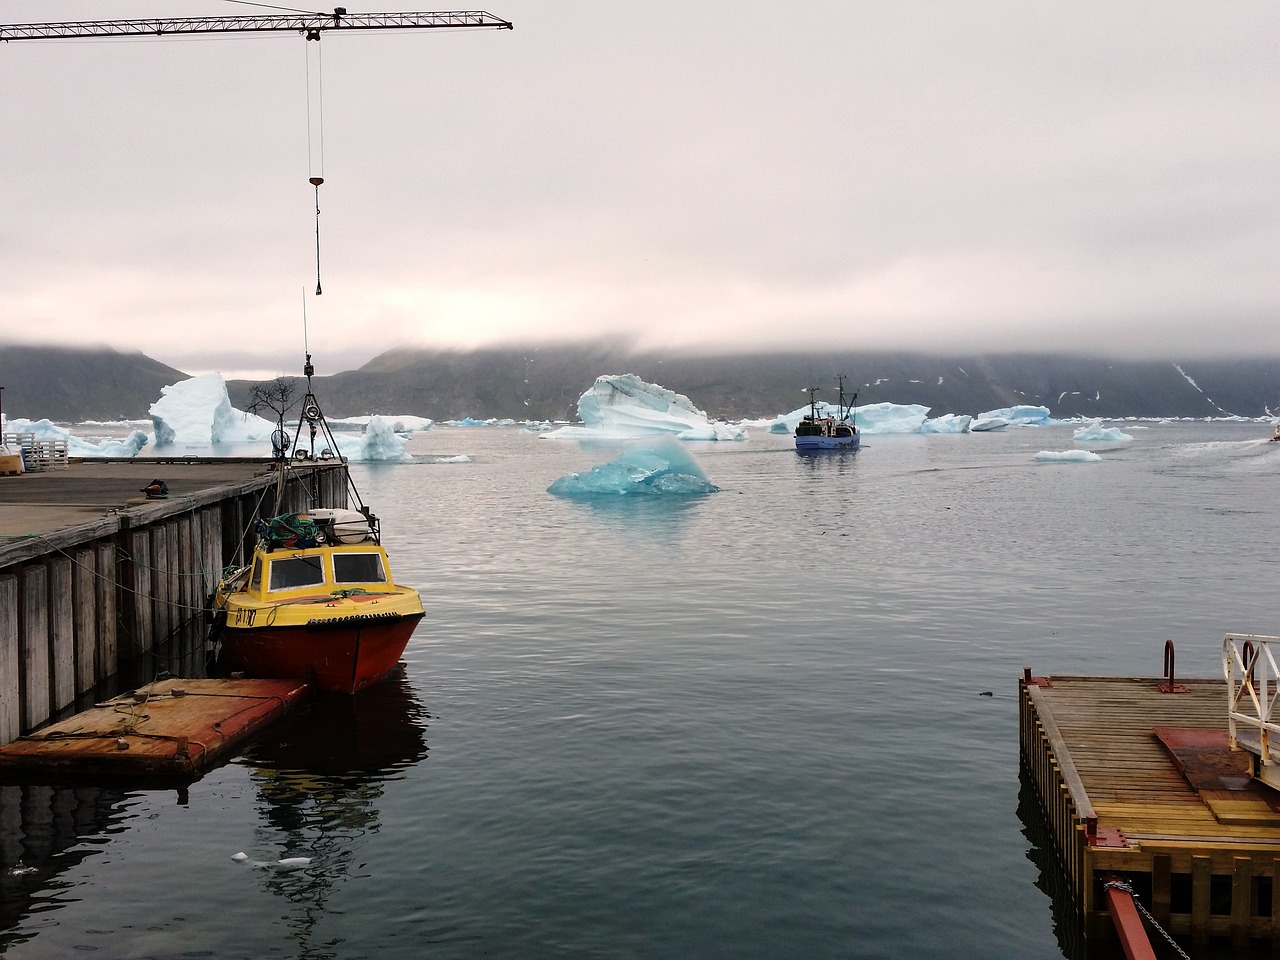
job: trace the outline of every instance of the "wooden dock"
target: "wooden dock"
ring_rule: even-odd
[[[0,477],[0,745],[84,706],[167,673],[192,675],[191,665],[204,657],[204,603],[225,566],[246,556],[252,547],[251,524],[271,510],[276,479],[269,460],[131,458],[125,461],[73,459],[65,469]],[[324,503],[346,504],[346,464],[331,461],[295,464],[285,491],[284,510],[304,510],[316,493]],[[147,499],[141,490],[154,479],[164,480],[170,493],[162,499]]]
[[[276,719],[311,692],[303,680],[172,679],[149,684],[0,747],[0,780],[7,782],[150,785],[186,783],[199,777],[213,765],[228,758],[234,748],[266,724]]]
[[[1261,946],[1280,953],[1280,793],[1251,778],[1250,754],[1228,747],[1228,685],[1223,679],[1185,679],[1171,685],[1162,679],[1067,676],[1036,678],[1027,673],[1020,681],[1020,742],[1022,759],[1036,788],[1086,938],[1108,938],[1112,932],[1102,887],[1110,877],[1126,880],[1165,930],[1200,944],[1212,938],[1230,938],[1234,947]]]

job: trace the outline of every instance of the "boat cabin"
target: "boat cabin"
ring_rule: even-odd
[[[252,593],[264,593],[270,594],[308,588],[327,588],[331,590],[347,590],[372,586],[379,587],[389,583],[384,551],[379,546],[314,548],[298,551],[282,551],[262,552],[255,556],[246,587]]]

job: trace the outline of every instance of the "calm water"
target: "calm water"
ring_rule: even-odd
[[[1160,674],[1165,640],[1175,640],[1180,674],[1215,675],[1224,632],[1275,633],[1276,552],[1269,537],[1280,451],[1263,424],[1177,424],[1130,430],[1135,441],[1103,451],[1103,464],[1035,464],[1036,451],[1072,448],[1070,426],[964,436],[869,436],[861,453],[799,459],[787,439],[755,431],[750,442],[692,446],[720,493],[688,502],[593,503],[558,500],[544,491],[556,477],[611,460],[616,447],[555,443],[511,429],[442,428],[414,439],[411,450],[427,459],[468,455],[473,461],[355,468],[359,489],[380,515],[399,579],[421,587],[429,612],[407,651],[406,677],[354,702],[325,703],[270,730],[242,756],[181,792],[7,791],[0,828],[4,868],[0,950],[6,957],[593,958],[1055,958],[1077,952],[1070,926],[1055,923],[1051,873],[1039,870],[1034,818],[1020,817],[1015,681],[1025,665],[1039,673]],[[310,857],[300,870],[278,866],[286,857]]]

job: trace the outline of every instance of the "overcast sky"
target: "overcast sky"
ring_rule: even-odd
[[[1280,353],[1280,3],[1193,0],[841,1],[494,0],[483,8],[514,23],[514,31],[407,30],[330,33],[318,45],[289,34],[189,39],[10,42],[0,52],[0,341],[98,343],[143,352],[188,372],[272,375],[301,367],[304,305],[310,344],[321,374],[351,368],[394,346],[464,346],[616,336],[658,350],[792,349],[1067,350],[1159,358]],[[233,2],[0,0],[2,22],[278,13]],[[316,297],[313,175],[320,175],[322,296]],[[351,13],[452,8],[381,3]]]

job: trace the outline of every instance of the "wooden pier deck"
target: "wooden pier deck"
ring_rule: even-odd
[[[1022,757],[1034,783],[1087,937],[1107,937],[1111,931],[1102,886],[1111,876],[1129,881],[1161,925],[1200,944],[1213,937],[1229,937],[1236,947],[1269,943],[1273,954],[1280,953],[1280,801],[1280,793],[1251,779],[1249,753],[1229,751],[1227,731],[1227,683],[1219,679],[1179,679],[1174,692],[1164,692],[1162,679],[1055,676],[1020,680],[1020,740]]]
[[[85,704],[167,673],[192,675],[192,662],[203,658],[205,601],[228,563],[242,561],[252,547],[252,525],[274,510],[276,475],[269,460],[176,457],[70,461],[66,468],[0,477],[0,745],[33,731]],[[342,507],[347,501],[346,464],[333,460],[292,464],[280,509],[295,513],[318,501]],[[168,496],[147,500],[142,490],[155,478],[167,484]]]

